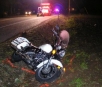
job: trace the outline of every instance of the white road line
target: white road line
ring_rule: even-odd
[[[13,19],[15,18],[7,18],[9,19],[5,18],[7,19],[0,19],[0,22]]]
[[[26,20],[14,23],[8,25],[2,26],[0,28],[8,27],[9,26],[14,25],[20,23],[31,20],[34,20],[32,19],[28,19],[30,20]]]

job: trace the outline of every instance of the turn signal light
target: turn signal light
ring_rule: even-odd
[[[66,70],[64,67],[63,69],[64,73]]]
[[[56,54],[56,50],[53,50],[52,53],[53,55]]]

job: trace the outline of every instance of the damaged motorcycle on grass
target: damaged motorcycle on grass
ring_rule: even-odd
[[[65,51],[68,45],[69,39],[69,33],[65,30],[61,30],[59,33],[59,28],[57,25],[56,27],[52,29],[54,39],[54,43],[52,44],[44,44],[38,47],[34,46],[30,41],[23,37],[19,37],[17,38],[11,42],[11,46],[13,47],[14,51],[11,57],[11,62],[13,63],[21,61],[24,61],[35,73],[35,79],[40,82],[43,83],[47,82],[48,83],[55,81],[55,80],[63,74],[64,70],[65,70],[61,61],[65,54]]]

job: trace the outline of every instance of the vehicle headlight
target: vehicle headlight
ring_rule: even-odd
[[[27,14],[27,12],[24,13]]]
[[[31,13],[32,12],[29,12],[29,16]]]

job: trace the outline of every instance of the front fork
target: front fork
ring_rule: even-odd
[[[49,66],[53,64],[54,65],[58,68],[57,69],[61,71],[61,72],[65,72],[65,69],[62,64],[60,60],[53,58],[56,56],[52,54],[50,58],[49,56],[49,59],[41,62],[41,63],[37,65],[37,69],[36,70],[40,68],[40,67],[44,67],[45,70],[49,68]]]
[[[43,68],[48,69],[49,65],[51,65],[51,59],[54,57],[51,56],[48,60],[48,61],[45,67]]]

